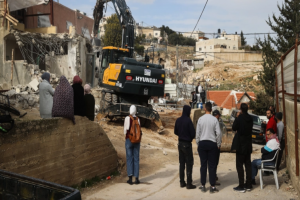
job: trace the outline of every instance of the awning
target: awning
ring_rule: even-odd
[[[10,11],[14,11],[30,7],[37,5],[44,4],[46,4],[50,1],[48,0],[8,0],[9,7]]]

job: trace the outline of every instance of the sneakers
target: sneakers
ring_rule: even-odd
[[[185,182],[181,182],[180,185],[181,189],[182,188],[186,187],[186,183]]]
[[[234,188],[233,187],[234,191],[235,191],[243,193],[245,193],[246,189],[245,191],[245,188],[238,186]]]
[[[197,187],[195,185],[191,184],[187,184],[186,187],[186,189],[195,189]]]
[[[216,193],[220,191],[215,187],[212,187],[211,185],[210,189],[210,193]]]
[[[201,186],[198,188],[202,191],[201,192],[205,193],[206,191],[206,187],[202,185],[203,186]]]

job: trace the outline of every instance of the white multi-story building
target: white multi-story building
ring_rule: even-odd
[[[242,53],[246,51],[238,49],[241,47],[241,39],[240,35],[227,35],[225,31],[223,33],[219,35],[215,38],[210,39],[205,37],[200,37],[198,42],[196,42],[196,54],[198,58],[203,58],[206,60],[214,60],[219,57],[221,53],[233,53],[231,52]]]

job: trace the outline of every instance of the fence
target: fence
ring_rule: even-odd
[[[300,105],[298,102],[300,95],[300,82],[299,47],[300,43],[296,39],[296,44],[287,52],[283,55],[277,65],[276,70],[275,76],[276,80],[276,109],[283,112],[284,129],[285,137],[285,150],[287,167],[293,184],[298,191],[298,194],[300,191],[299,164],[299,149],[300,139],[298,134],[299,130],[298,124],[300,123],[298,113],[300,113]]]

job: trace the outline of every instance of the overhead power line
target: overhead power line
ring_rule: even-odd
[[[208,0],[207,0],[205,5],[199,18],[195,26],[193,32],[192,30],[191,37],[196,28],[198,24],[205,9],[208,2]]]

